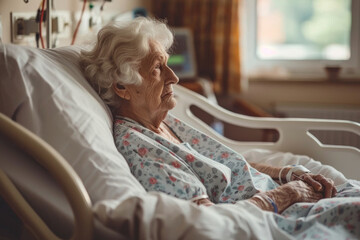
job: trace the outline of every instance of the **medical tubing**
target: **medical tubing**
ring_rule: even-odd
[[[273,207],[275,213],[278,213],[278,208],[276,204],[273,199],[266,195],[264,195],[266,199]]]
[[[311,171],[305,167],[301,165],[293,165],[295,166],[291,168],[287,174],[286,177],[287,182],[290,182],[291,180],[291,179],[293,172],[301,170],[299,171],[302,171],[304,173],[310,173]]]
[[[286,166],[284,166],[280,169],[279,174],[279,182],[281,186],[283,184],[282,179],[282,172],[285,168],[290,167],[288,165]]]
[[[39,32],[40,40],[42,48],[45,48],[45,46],[42,34],[42,24],[44,16],[45,4],[45,0],[42,1],[41,12],[40,17],[39,28]]]
[[[75,30],[73,36],[72,40],[71,45],[74,45],[78,30],[81,23],[83,17],[83,13],[84,13],[87,0],[84,0],[82,9],[80,17]]]

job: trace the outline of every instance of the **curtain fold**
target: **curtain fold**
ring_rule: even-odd
[[[197,61],[198,75],[210,79],[214,84],[214,90],[220,94],[226,94],[239,93],[241,90],[241,70],[240,66],[241,62],[240,47],[240,10],[241,0],[151,0],[151,12],[155,18],[162,19],[166,19],[170,27],[186,27],[191,29],[194,36],[195,52]]]

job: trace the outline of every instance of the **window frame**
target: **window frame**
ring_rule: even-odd
[[[243,32],[242,36],[243,62],[242,70],[249,79],[265,79],[288,80],[326,80],[327,76],[325,71],[325,67],[330,67],[337,66],[341,67],[339,80],[355,80],[360,81],[360,1],[356,0],[351,1],[352,16],[350,46],[350,59],[346,60],[263,60],[258,58],[256,53],[257,31],[256,27],[257,25],[257,0],[245,0],[242,10],[242,23]]]

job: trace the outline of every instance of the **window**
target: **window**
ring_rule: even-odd
[[[360,5],[359,0],[246,0],[244,10],[245,33],[244,70],[251,78],[302,79],[325,79],[331,71],[340,74],[341,79],[354,78],[360,78]]]

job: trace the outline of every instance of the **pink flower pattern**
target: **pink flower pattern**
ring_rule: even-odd
[[[173,167],[178,168],[182,167],[181,166],[181,164],[179,162],[175,161],[171,163]]]
[[[278,186],[274,181],[251,167],[242,156],[226,147],[209,137],[193,129],[169,114],[165,122],[180,138],[184,142],[181,147],[162,138],[138,124],[126,119],[115,119],[114,124],[114,136],[117,148],[127,161],[133,174],[141,183],[147,191],[160,191],[176,197],[188,200],[201,195],[208,195],[211,201],[215,203],[231,203],[250,198],[256,193],[271,190]],[[332,228],[340,225],[351,234],[360,238],[360,184],[356,185],[348,183],[338,187],[338,195],[330,200],[313,203],[302,203],[298,205],[293,205],[286,209],[282,215],[273,214],[275,221],[279,227],[291,235],[306,231],[306,238],[315,238],[315,236],[328,236],[324,233],[320,234],[316,229],[309,228],[317,221],[324,225]],[[222,171],[228,167],[230,173]],[[298,218],[302,218],[302,221],[293,221]],[[353,201],[349,197],[356,197]],[[222,164],[221,168],[216,164]],[[302,235],[297,235],[299,239]]]
[[[157,183],[157,179],[153,177],[152,177],[150,178],[149,179],[149,183],[153,185]]]
[[[187,156],[186,154],[186,160],[189,162],[194,162],[195,158],[192,154],[188,154]]]
[[[199,143],[199,139],[197,138],[193,138],[192,141],[193,144],[198,144]]]
[[[169,178],[172,182],[176,182],[177,179],[175,177],[171,176],[169,176]]]
[[[138,151],[139,154],[142,158],[145,154],[146,156],[146,154],[148,150],[146,148],[142,147],[143,148],[139,148]]]

